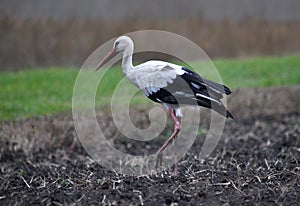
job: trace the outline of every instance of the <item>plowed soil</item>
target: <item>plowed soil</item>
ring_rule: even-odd
[[[78,142],[73,152],[69,154],[69,147],[75,135],[70,115],[61,115],[28,119],[21,122],[5,122],[1,124],[0,179],[0,205],[7,205],[85,205],[89,204],[98,205],[242,205],[299,205],[300,199],[300,125],[300,114],[296,112],[292,113],[253,117],[239,121],[230,121],[226,123],[222,139],[215,150],[207,160],[199,159],[199,152],[205,133],[199,135],[191,149],[179,164],[179,176],[175,177],[172,174],[172,169],[150,176],[136,177],[121,175],[105,169],[90,158]],[[135,146],[125,147],[129,150],[135,150]]]
[[[63,114],[32,118],[15,122],[0,122],[0,205],[174,205],[300,205],[300,139],[299,86],[291,88],[243,90],[236,91],[229,103],[233,113],[237,118],[233,121],[227,121],[221,140],[211,155],[206,159],[201,159],[198,154],[206,135],[207,122],[203,121],[198,137],[189,151],[179,163],[179,176],[174,178],[172,168],[157,174],[138,177],[118,174],[103,167],[92,160],[77,140],[71,114]],[[99,114],[115,141],[115,146],[125,152],[136,154],[159,147],[162,142],[151,144],[137,145],[133,142],[127,141],[118,141],[120,134],[115,132],[115,128],[105,113]],[[135,116],[136,124],[147,124],[144,111],[135,111]],[[71,143],[76,143],[74,150],[70,151]]]

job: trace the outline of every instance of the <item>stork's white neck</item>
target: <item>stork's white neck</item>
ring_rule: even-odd
[[[122,69],[125,76],[126,76],[128,72],[134,68],[133,64],[132,63],[133,47],[134,46],[130,44],[124,51],[123,53],[122,64]]]

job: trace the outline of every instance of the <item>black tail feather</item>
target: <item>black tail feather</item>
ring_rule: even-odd
[[[225,117],[230,119],[234,119],[234,117],[230,111],[228,110],[227,109],[223,104],[224,103],[221,103],[213,102],[207,99],[203,98],[197,98],[198,105],[204,107],[209,108],[215,111]]]
[[[234,117],[230,111],[226,110],[226,118],[233,119],[234,119]]]
[[[210,81],[212,80],[202,79],[204,80],[204,84],[205,82],[209,88],[210,87],[222,93],[225,93],[226,95],[230,95],[232,92],[227,86],[220,84],[216,82]]]

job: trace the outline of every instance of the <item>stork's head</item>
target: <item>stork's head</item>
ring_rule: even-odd
[[[119,38],[115,40],[114,44],[114,48],[115,48],[117,52],[123,52],[128,48],[132,47],[133,45],[133,43],[130,37],[126,36],[123,36],[119,37]]]
[[[99,64],[96,68],[96,71],[102,67],[104,65],[117,54],[121,52],[123,52],[122,53],[127,51],[132,52],[133,50],[133,42],[130,37],[126,36],[122,36],[118,38],[115,41],[111,50],[106,56]]]

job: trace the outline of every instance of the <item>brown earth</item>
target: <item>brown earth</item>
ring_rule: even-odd
[[[69,154],[69,147],[76,138],[71,114],[60,114],[52,116],[37,117],[15,122],[0,122],[0,205],[88,205],[206,205],[299,205],[300,199],[300,120],[299,105],[295,99],[297,87],[287,88],[279,88],[247,90],[239,90],[229,101],[229,105],[236,117],[236,121],[226,121],[225,129],[220,142],[210,157],[204,160],[199,157],[199,152],[206,134],[207,121],[203,121],[199,134],[191,149],[179,163],[179,177],[172,176],[172,169],[153,175],[137,177],[123,175],[115,173],[104,168],[95,162],[88,156],[78,141],[74,151]],[[119,141],[115,144],[127,152],[138,153],[142,150],[158,147],[162,142],[137,144],[132,141]],[[106,126],[112,130],[116,129],[104,112],[99,112],[98,116],[107,122]],[[268,97],[269,91],[280,96],[287,94],[283,106],[286,110],[281,110],[282,102],[274,97]],[[144,117],[145,111],[137,110],[135,115]],[[146,120],[142,117],[136,124],[145,124]],[[118,139],[119,133],[111,132],[112,136]],[[249,94],[243,98],[237,98],[245,93]],[[267,97],[262,101],[261,96]],[[238,105],[248,105],[243,107]]]

